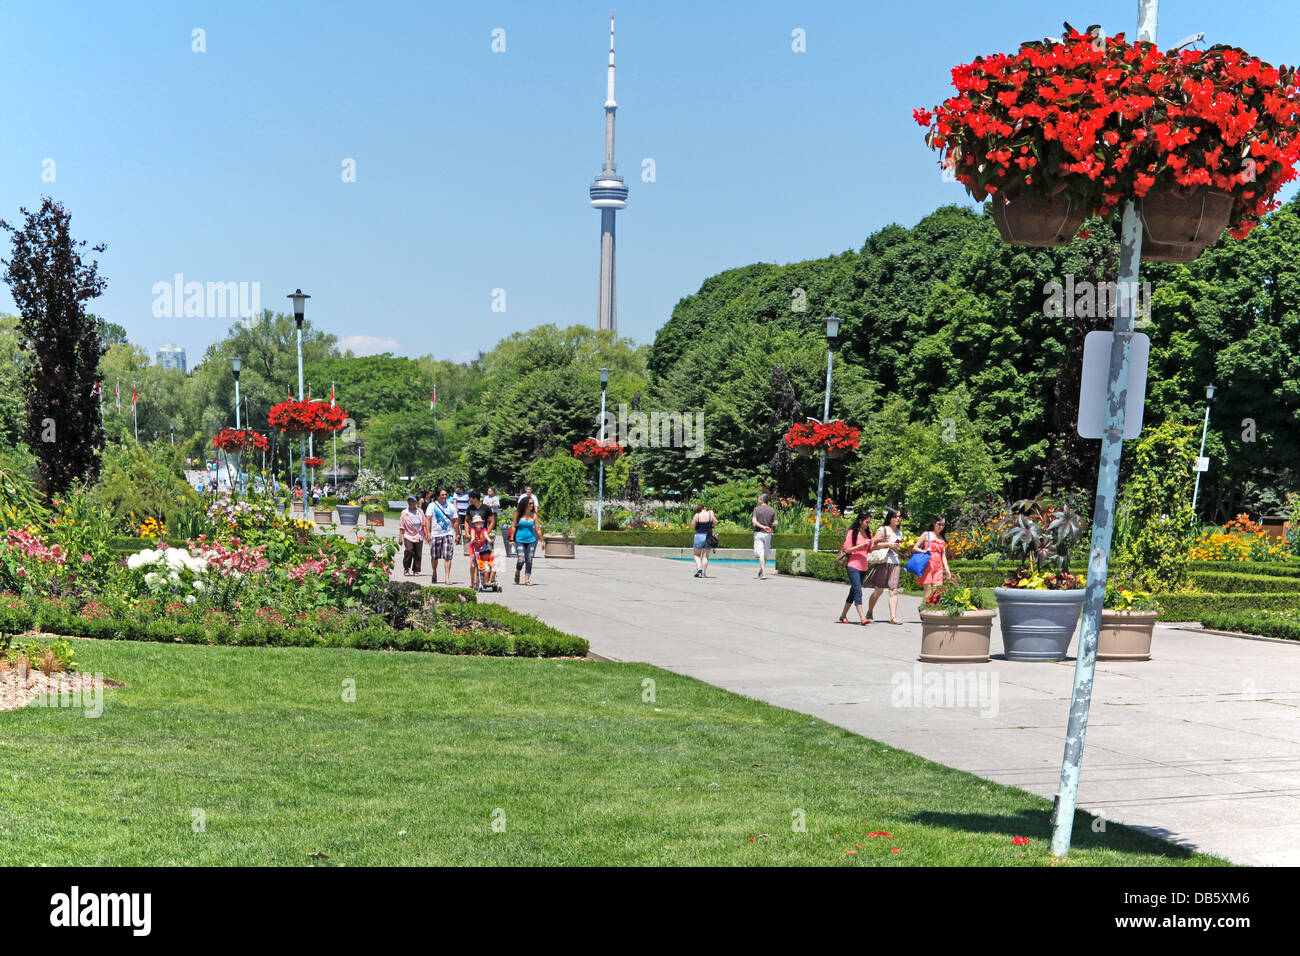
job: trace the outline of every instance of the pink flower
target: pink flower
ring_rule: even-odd
[[[84,554],[80,557],[83,564],[90,564],[93,560],[92,556],[88,554]]]

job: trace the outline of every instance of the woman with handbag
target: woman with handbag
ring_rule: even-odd
[[[873,621],[876,603],[885,589],[889,591],[890,624],[900,625],[897,615],[900,575],[900,559],[899,554],[901,539],[900,523],[901,517],[897,510],[889,509],[885,514],[882,523],[872,541],[872,549],[868,554],[869,570],[864,584],[874,589],[868,605],[867,620]]]
[[[693,545],[694,560],[697,567],[694,577],[706,579],[710,553],[717,547],[718,540],[713,530],[718,520],[716,514],[702,503],[696,505],[693,523],[694,532]]]
[[[837,557],[837,563],[846,568],[850,581],[850,589],[843,609],[837,623],[849,623],[847,616],[850,607],[855,606],[859,620],[857,624],[866,625],[871,622],[862,612],[862,579],[868,568],[867,556],[873,542],[869,521],[869,514],[864,508],[856,513]]]
[[[946,542],[942,536],[946,525],[946,518],[939,516],[933,520],[928,530],[922,534],[915,544],[913,550],[913,561],[919,555],[928,554],[928,560],[923,571],[917,576],[924,592],[922,603],[928,598],[933,588],[952,576],[946,559]]]

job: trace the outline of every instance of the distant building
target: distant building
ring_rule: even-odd
[[[183,372],[187,371],[186,353],[184,349],[167,343],[156,351],[156,361],[159,366],[165,369],[177,369]]]

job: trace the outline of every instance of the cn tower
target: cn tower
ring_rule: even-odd
[[[590,205],[601,211],[601,243],[597,329],[617,331],[615,265],[615,212],[625,208],[628,189],[621,176],[617,174],[614,160],[615,98],[614,15],[611,11],[610,43],[607,73],[607,94],[605,102],[605,145],[603,169],[589,189]]]

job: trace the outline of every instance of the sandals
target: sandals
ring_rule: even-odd
[[[893,618],[888,622],[893,625],[899,625],[901,626],[903,622]]]

